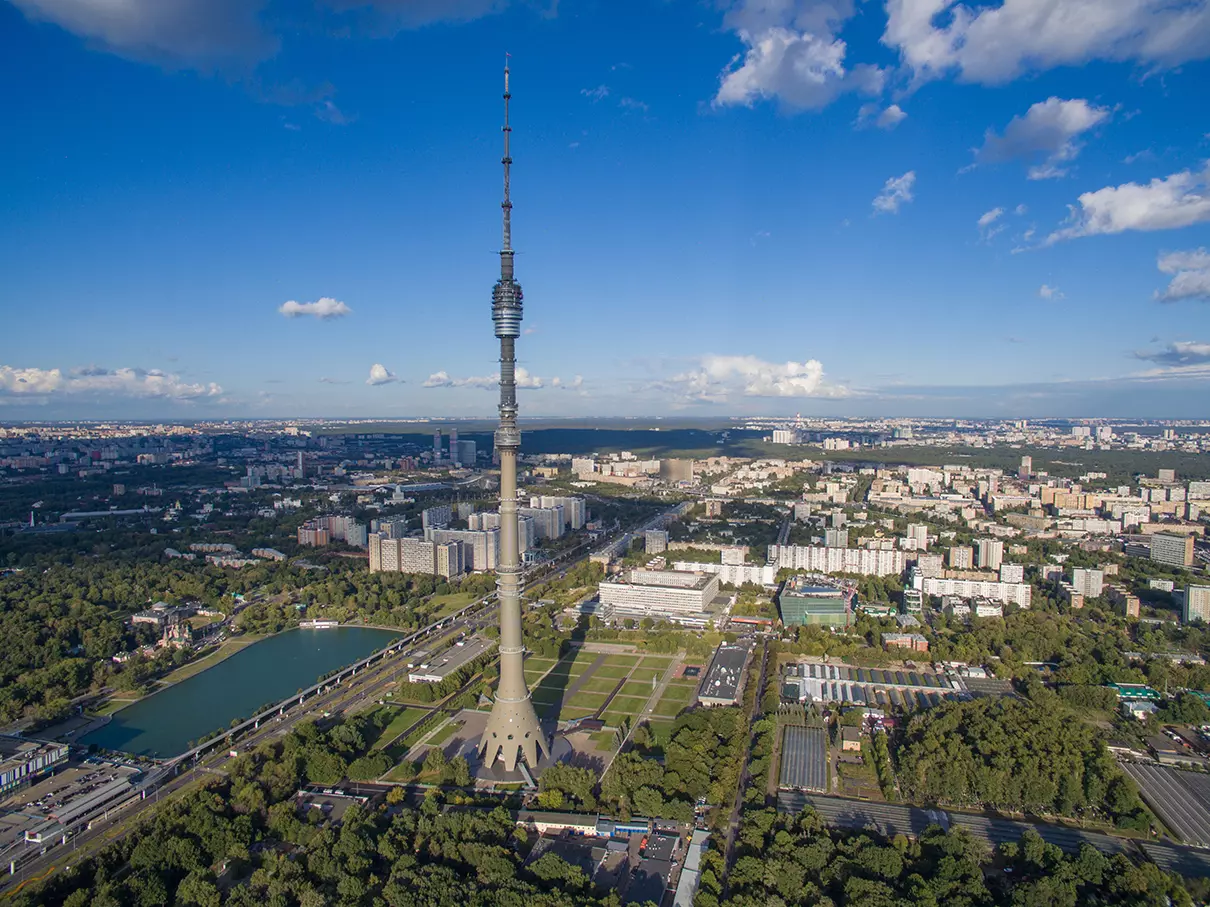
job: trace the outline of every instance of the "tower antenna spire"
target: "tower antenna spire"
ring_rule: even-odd
[[[523,294],[514,277],[514,254],[511,244],[510,156],[509,89],[509,67],[507,54],[504,72],[504,150],[503,159],[504,195],[502,203],[503,236],[500,277],[493,289],[492,317],[500,348],[500,420],[495,436],[495,450],[500,460],[500,551],[497,567],[497,590],[500,621],[500,675],[493,706],[479,745],[479,753],[488,769],[499,759],[510,774],[521,763],[536,772],[541,755],[551,756],[551,745],[538,720],[524,676],[523,664],[524,652],[520,602],[522,581],[520,557],[517,485],[517,460],[521,439],[517,421],[515,344],[521,332]]]

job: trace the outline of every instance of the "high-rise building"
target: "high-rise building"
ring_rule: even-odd
[[[439,462],[442,458],[441,435],[440,429],[435,429],[433,439],[433,458],[435,462]]]
[[[1150,559],[1156,562],[1171,566],[1188,567],[1193,564],[1194,539],[1192,535],[1179,535],[1167,533],[1156,533],[1151,539]]]
[[[1159,482],[1170,484],[1176,482],[1176,473],[1174,469],[1159,469],[1157,472],[1157,478]]]
[[[1024,565],[1002,563],[999,569],[999,581],[1005,583],[1020,583],[1024,581]]]
[[[550,742],[540,724],[527,687],[523,669],[524,649],[521,616],[521,572],[518,539],[518,512],[516,466],[521,437],[517,424],[515,346],[522,318],[522,290],[514,278],[514,253],[511,246],[511,205],[509,187],[511,160],[509,149],[509,70],[506,64],[504,75],[504,198],[502,203],[503,241],[500,255],[501,275],[494,287],[492,313],[496,336],[500,342],[500,420],[494,444],[500,459],[500,484],[501,550],[497,573],[497,591],[500,620],[500,673],[493,706],[479,745],[479,753],[489,769],[499,758],[507,772],[513,772],[520,760],[536,771],[540,754],[550,757]]]
[[[1086,598],[1094,598],[1099,597],[1103,594],[1104,572],[1098,569],[1078,568],[1072,568],[1071,586]]]
[[[1018,478],[1024,481],[1025,480],[1029,479],[1032,474],[1032,457],[1028,456],[1022,456],[1018,473]]]
[[[976,543],[975,553],[976,557],[976,566],[984,570],[998,570],[1002,562],[1004,548],[1003,541],[996,539],[978,539]]]
[[[427,530],[431,528],[447,528],[453,520],[453,510],[449,504],[435,506],[423,510],[421,514],[421,523],[422,529]]]
[[[459,440],[457,444],[458,458],[458,462],[465,467],[474,467],[477,457],[477,446],[475,441],[467,440]]]
[[[669,533],[665,530],[656,529],[646,530],[645,537],[645,550],[647,554],[657,554],[662,553],[667,550],[669,538]]]
[[[949,549],[948,556],[948,565],[950,570],[970,570],[973,566],[973,549],[968,546],[954,546]]]
[[[907,528],[907,537],[914,543],[913,548],[920,551],[927,550],[929,541],[927,524],[909,524]]]
[[[825,529],[825,547],[830,548],[848,548],[848,529]]]
[[[450,460],[453,465],[461,465],[459,460],[458,439],[457,428],[452,428],[449,432],[449,454]]]
[[[1189,623],[1196,620],[1210,624],[1210,585],[1190,585],[1185,588],[1183,596],[1184,600],[1182,613],[1183,621]]]

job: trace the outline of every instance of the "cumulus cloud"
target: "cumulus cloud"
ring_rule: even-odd
[[[488,376],[473,376],[462,378],[451,377],[446,371],[442,370],[432,374],[424,381],[422,386],[428,388],[459,387],[471,387],[485,389],[497,388],[500,380],[499,373]],[[544,386],[544,379],[530,373],[525,368],[518,366],[515,370],[515,380],[518,388],[539,389]],[[560,383],[560,379],[551,379]]]
[[[1046,240],[1047,245],[1060,241],[1085,236],[1122,233],[1129,230],[1148,231],[1182,228],[1210,220],[1210,161],[1206,163],[1201,171],[1185,171],[1162,178],[1153,179],[1147,184],[1129,183],[1085,193],[1078,197],[1078,206],[1072,207],[1068,226],[1053,232]]]
[[[1210,343],[1193,341],[1176,341],[1168,344],[1159,350],[1151,351],[1140,351],[1135,354],[1137,358],[1169,366],[1179,366],[1202,365],[1210,363]]]
[[[352,310],[344,302],[328,297],[322,297],[316,301],[302,303],[292,300],[283,303],[278,310],[284,317],[292,318],[303,316],[311,316],[321,319],[329,319],[341,317],[351,314]]]
[[[366,385],[377,386],[396,382],[400,379],[383,365],[379,363],[374,363],[370,369],[369,376],[366,381]]]
[[[892,130],[908,117],[907,113],[900,108],[897,104],[893,104],[884,109],[876,102],[870,102],[860,107],[856,124],[860,129],[872,125],[884,130]]]
[[[1014,117],[1001,135],[990,129],[986,132],[984,144],[975,154],[980,163],[995,163],[1013,159],[1043,157],[1042,161],[1029,168],[1028,178],[1032,180],[1056,178],[1066,175],[1067,171],[1062,165],[1075,159],[1082,148],[1077,137],[1109,119],[1109,108],[1096,106],[1083,99],[1064,100],[1057,97],[1051,97],[1045,101],[1033,104],[1024,115]]]
[[[914,171],[909,171],[900,177],[888,179],[879,195],[874,199],[873,204],[876,213],[897,213],[902,205],[911,202],[914,198],[913,191],[916,175]]]
[[[2,365],[0,369],[0,394],[45,396],[64,394],[84,394],[144,398],[159,398],[182,401],[221,396],[222,386],[212,382],[188,382],[178,376],[155,369],[130,368],[108,369],[90,366],[64,371],[58,368],[51,369],[25,368]]]
[[[875,66],[861,65],[845,68],[846,43],[835,34],[855,10],[853,0],[732,0],[728,5],[723,24],[736,33],[745,47],[721,74],[719,88],[714,99],[715,106],[750,106],[757,101],[775,99],[788,111],[822,109],[843,93],[854,91],[877,95],[883,88],[886,73]]]
[[[1050,300],[1060,300],[1066,297],[1059,288],[1043,284],[1038,291],[1038,296],[1043,299]]]
[[[1174,302],[1190,299],[1210,301],[1210,252],[1203,248],[1195,250],[1179,252],[1165,253],[1158,258],[1157,267],[1162,273],[1173,275],[1168,287],[1155,295],[1160,302]]]
[[[888,19],[882,42],[898,51],[904,64],[914,72],[917,81],[938,78],[955,71],[961,80],[985,84],[1003,84],[1026,72],[1085,63],[1092,60],[1131,61],[1152,68],[1168,68],[1210,54],[1210,4],[1202,0],[1002,0],[996,3],[950,0],[886,0]]]
[[[726,356],[710,355],[702,358],[697,367],[674,376],[667,382],[668,387],[679,393],[685,401],[723,403],[734,397],[843,397],[851,395],[848,389],[825,382],[823,365],[817,360],[777,363],[764,361],[754,356]]]

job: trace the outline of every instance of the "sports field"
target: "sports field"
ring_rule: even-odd
[[[592,717],[601,718],[608,727],[618,727],[625,718],[632,722],[652,704],[651,716],[671,718],[692,702],[697,680],[676,678],[663,685],[664,680],[681,661],[674,656],[666,656],[599,653],[580,650],[557,661],[533,657],[525,659],[525,675],[536,709],[543,718],[556,717],[563,721]]]

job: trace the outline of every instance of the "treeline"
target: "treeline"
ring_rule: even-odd
[[[320,810],[300,806],[294,795],[304,783],[335,784],[340,764],[364,747],[365,735],[348,721],[325,732],[312,724],[228,763],[229,774],[158,808],[151,818],[92,858],[76,863],[39,886],[24,889],[11,900],[16,907],[130,907],[171,904],[187,907],[262,907],[266,905],[423,907],[454,904],[548,907],[618,907],[616,894],[595,892],[583,871],[550,854],[524,866],[527,841],[504,809],[443,812],[438,797],[429,796],[419,808],[350,806],[338,825],[328,822]]]
[[[946,832],[934,825],[914,841],[900,835],[889,841],[872,834],[829,830],[809,808],[795,817],[766,809],[746,813],[737,842],[737,859],[727,879],[722,878],[722,857],[716,850],[706,853],[695,907],[763,907],[770,905],[833,905],[839,907],[1075,907],[1079,904],[1097,904],[1103,907],[1192,907],[1194,902],[1184,881],[1150,863],[1136,864],[1120,854],[1109,858],[1085,843],[1077,856],[1068,856],[1029,829],[1020,841],[1001,845],[993,863],[987,844],[959,828]],[[730,895],[721,897],[725,882]]]
[[[1071,816],[1105,816],[1120,827],[1146,830],[1150,822],[1131,780],[1122,772],[1090,725],[1072,718],[1065,708],[1012,698],[986,699],[946,703],[916,715],[908,724],[897,752],[899,786],[907,798],[922,802]]]

